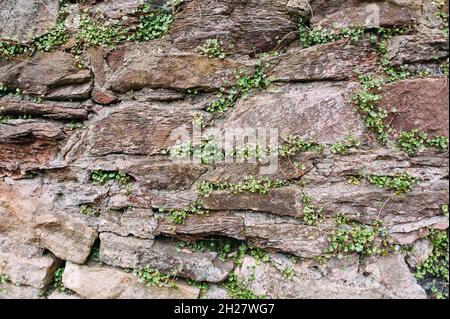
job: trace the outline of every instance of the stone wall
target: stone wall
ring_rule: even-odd
[[[448,1],[410,0],[363,1],[359,0],[202,0],[32,1],[2,0],[0,15],[0,298],[438,298],[448,296],[448,163]],[[213,134],[248,129],[274,128],[277,133],[268,153],[263,139],[232,148],[231,162],[222,160],[227,149]],[[210,131],[197,143],[175,143],[173,132],[197,133]]]

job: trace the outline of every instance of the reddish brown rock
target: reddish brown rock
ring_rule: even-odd
[[[290,82],[300,81],[343,80],[354,79],[356,76],[355,70],[360,70],[363,74],[375,69],[377,57],[374,46],[367,40],[361,41],[355,44],[351,44],[348,40],[341,40],[323,45],[314,46],[306,49],[296,48],[289,51],[272,60],[273,67],[270,73],[271,79],[275,81]]]
[[[98,118],[91,126],[90,146],[92,155],[98,155],[117,154],[121,153],[131,155],[147,155],[164,154],[166,150],[174,144],[176,140],[171,140],[171,135],[172,131],[178,128],[183,128],[191,130],[194,117],[197,112],[179,108],[175,108],[144,104],[132,103],[123,103],[120,107],[112,110],[105,115]]]
[[[300,190],[293,187],[283,187],[285,188],[273,189],[266,195],[247,193],[234,193],[227,191],[214,191],[209,196],[202,198],[205,209],[213,210],[247,210],[271,213],[277,215],[299,217],[303,216],[303,206],[300,199]]]
[[[65,137],[65,135],[62,130],[62,125],[49,122],[41,122],[32,120],[30,121],[15,121],[8,124],[0,124],[0,143],[1,147],[0,158],[0,167],[13,172],[25,172],[28,170],[38,169],[47,166],[56,156]]]
[[[33,95],[40,95],[55,94],[59,100],[69,100],[73,98],[73,94],[81,91],[85,97],[86,91],[85,85],[91,81],[91,73],[86,70],[79,70],[75,65],[75,57],[71,54],[59,51],[54,52],[37,52],[31,59],[9,64],[0,68],[0,83],[4,84],[11,89],[19,89]],[[60,90],[64,90],[63,94]]]
[[[1,99],[0,100],[0,115],[21,115],[36,116],[58,120],[70,119],[79,120],[87,120],[88,116],[88,110],[82,104],[76,103],[64,103],[44,102],[38,103],[6,97]]]
[[[448,79],[444,78],[428,78],[424,79],[419,79],[405,80],[384,86],[383,98],[379,103],[387,109],[391,110],[395,108],[397,113],[392,114],[388,119],[392,126],[397,131],[408,131],[416,128],[426,132],[432,135],[441,135],[448,136],[449,118],[449,88]]]
[[[228,114],[223,124],[223,128],[270,128],[277,129],[281,137],[288,135],[295,135],[305,139],[309,139],[325,144],[331,144],[343,139],[350,134],[357,138],[363,138],[365,134],[365,129],[359,115],[354,110],[354,106],[349,98],[353,93],[355,83],[337,83],[327,82],[317,83],[301,83],[275,87],[267,92],[261,93],[239,101],[234,108]]]
[[[7,39],[12,38],[19,41],[27,42],[38,36],[43,35],[49,29],[56,25],[57,21],[59,6],[59,1],[55,0],[6,0],[1,3],[2,9],[0,13],[0,39]]]
[[[224,236],[241,240],[245,240],[245,231],[243,218],[227,212],[209,212],[208,214],[200,215],[192,215],[188,216],[182,225],[175,225],[165,218],[160,218],[158,221],[158,226],[155,232],[155,236],[162,235],[180,238],[181,239],[189,239],[203,238],[209,236]]]
[[[175,46],[180,49],[193,51],[208,39],[220,39],[227,52],[248,54],[252,55],[259,52],[264,52],[276,49],[280,45],[279,41],[287,44],[296,38],[296,19],[288,12],[295,9],[293,4],[290,8],[286,7],[287,0],[264,0],[236,1],[217,0],[211,1],[201,0],[188,2],[181,6],[170,31]]]
[[[404,64],[427,62],[433,62],[448,57],[449,51],[449,42],[448,38],[442,34],[434,35],[428,35],[419,34],[417,35],[406,35],[393,37],[388,43],[388,51],[386,56],[390,61],[393,66],[400,66]]]
[[[114,92],[123,93],[140,90],[144,88],[157,88],[181,90],[194,89],[199,89],[211,91],[220,87],[226,83],[230,83],[234,82],[236,72],[243,64],[229,60],[211,59],[202,55],[178,51],[171,49],[167,42],[163,42],[163,40],[159,40],[146,43],[133,45],[127,48],[124,59],[128,62],[118,69],[112,75],[110,80],[110,87]]]
[[[330,28],[335,24],[339,28],[353,25],[390,27],[399,26],[407,26],[412,25],[421,13],[421,0],[385,0],[376,2],[360,0],[315,0],[311,2],[313,14],[311,21],[312,25],[319,25]]]

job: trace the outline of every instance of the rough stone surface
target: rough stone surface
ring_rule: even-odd
[[[12,284],[31,286],[37,288],[46,288],[53,278],[53,274],[59,263],[57,259],[53,256],[48,254],[41,256],[31,257],[13,252],[9,248],[2,245],[0,248],[0,274],[4,274],[8,275],[9,280]]]
[[[387,109],[396,108],[396,113],[390,116],[388,119],[393,127],[398,131],[409,131],[415,127],[432,135],[441,135],[448,136],[449,119],[448,98],[448,92],[449,88],[448,79],[415,79],[413,80],[405,80],[391,84],[385,87],[381,104],[386,106]]]
[[[27,197],[23,192],[3,183],[0,186],[0,228],[1,232],[23,243],[33,245],[42,248],[48,249],[58,257],[78,263],[84,263],[90,253],[91,247],[97,236],[96,232],[82,223],[81,221],[61,212],[56,212],[46,211],[45,206],[38,202],[38,198]]]
[[[395,141],[401,131],[416,129],[448,138],[448,42],[442,13],[448,13],[448,1],[401,0],[211,0],[155,1],[133,0],[65,1],[64,11],[57,12],[60,1],[0,1],[0,279],[0,298],[92,299],[97,298],[231,298],[233,291],[225,285],[231,273],[240,277],[244,288],[269,298],[372,298],[433,298],[432,286],[447,293],[449,287],[438,278],[414,279],[414,269],[432,253],[431,235],[436,231],[448,232],[449,220],[444,208],[449,202],[449,152],[428,145],[409,155]],[[386,255],[344,254],[325,259],[337,228],[356,228],[382,225],[373,244],[391,243]],[[377,105],[388,112],[383,124],[392,128],[388,143],[381,144],[356,103],[355,91],[363,87],[357,72],[385,80],[379,88],[368,88],[373,95],[361,96],[371,103],[378,93]],[[146,41],[134,37],[142,27],[142,12],[136,10],[144,2],[155,8],[171,11],[173,21],[164,36]],[[57,16],[63,19],[69,36],[64,44],[49,47],[47,51],[37,48],[31,40],[55,25]],[[184,142],[188,154],[226,153],[224,149],[234,143],[237,161],[185,159],[171,157],[176,142]],[[415,179],[408,192],[401,193],[369,183],[369,176],[395,177],[407,173]],[[172,277],[176,286],[149,286],[140,281],[132,270],[147,266]],[[252,192],[232,192],[219,188],[206,195],[206,181],[220,185],[248,181]],[[58,267],[65,267],[63,278],[66,291],[43,294]],[[94,46],[80,40],[81,17],[89,14],[95,22],[86,34],[103,43]],[[337,41],[325,33],[350,32],[343,27],[366,25],[365,35],[351,33]],[[303,21],[314,43],[306,49],[299,39],[299,20]],[[246,177],[280,180],[283,186],[261,192],[263,185]],[[384,27],[389,39],[382,45],[374,35],[377,27]],[[212,48],[205,54],[199,46],[216,39],[221,48]],[[277,156],[275,141],[293,152],[287,156]],[[54,33],[40,42],[57,45],[59,36]],[[285,145],[288,135],[303,139],[296,145]],[[228,108],[223,112],[209,112],[211,103]],[[259,143],[260,159],[253,158],[253,142]],[[14,54],[11,44],[29,48]],[[350,136],[362,142],[346,148]],[[127,41],[117,34],[126,27],[129,36]],[[248,159],[239,142],[249,144]],[[403,33],[390,32],[391,26],[401,28]],[[225,56],[213,58],[207,54],[220,55],[222,47]],[[307,143],[320,144],[321,148],[310,148]],[[235,132],[234,142],[224,138]],[[23,41],[19,45],[6,37]]]
[[[199,293],[199,289],[180,282],[176,282],[177,287],[167,287],[149,286],[140,282],[138,278],[131,274],[109,267],[89,266],[85,266],[68,263],[65,268],[63,275],[63,282],[66,288],[74,291],[83,298],[94,299],[190,299],[197,298]]]
[[[323,82],[325,83],[291,84],[282,86],[271,92],[264,93],[241,100],[229,114],[224,122],[224,128],[241,128],[256,127],[279,128],[279,136],[294,135],[307,139],[319,140],[323,143],[333,143],[351,134],[357,138],[363,136],[365,130],[358,115],[354,112],[354,108],[348,98],[355,87],[353,83],[341,83]]]
[[[100,236],[100,260],[112,266],[126,268],[135,268],[148,266],[159,270],[165,273],[174,273],[180,276],[192,279],[196,281],[219,282],[223,281],[233,268],[233,264],[223,262],[218,259],[217,253],[211,252],[193,252],[186,250],[180,252],[175,244],[169,241],[151,240],[145,240],[129,237],[120,237],[113,234],[103,233]]]
[[[294,32],[296,28],[295,18],[289,14],[286,0],[268,0],[234,1],[218,0],[212,1],[202,0],[194,2],[191,1],[181,6],[175,22],[170,31],[176,47],[185,50],[194,50],[206,40],[212,38],[220,39],[227,51],[251,54],[273,50],[279,46],[278,40],[289,43],[295,38]],[[292,10],[292,4],[289,10]]]
[[[58,14],[59,6],[58,0],[3,0],[1,4],[2,9],[0,13],[0,39],[12,39],[26,42],[32,40],[33,38],[41,35],[56,24]]]

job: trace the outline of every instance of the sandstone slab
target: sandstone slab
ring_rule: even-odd
[[[146,240],[130,237],[122,237],[109,233],[102,233],[100,236],[100,260],[112,266],[125,268],[150,267],[158,270],[164,273],[173,274],[183,277],[192,279],[196,281],[220,282],[224,280],[233,268],[232,262],[223,262],[219,260],[217,253],[213,252],[186,252],[178,250],[176,244],[162,240]]]
[[[405,80],[384,86],[383,99],[379,102],[388,110],[395,108],[397,112],[393,114],[386,120],[390,121],[392,127],[398,131],[408,131],[416,128],[432,135],[441,135],[448,136],[449,118],[449,88],[448,79],[444,78],[427,78],[423,79],[417,79]]]
[[[194,2],[188,2],[180,7],[180,11],[176,14],[176,19],[171,28],[170,33],[176,47],[185,50],[194,50],[208,39],[219,39],[227,51],[253,55],[259,52],[266,52],[274,49],[289,42],[295,39],[296,18],[289,13],[294,12],[297,16],[308,13],[291,4],[288,9],[286,0],[272,0],[230,1],[220,0],[210,1],[202,0]]]
[[[74,291],[83,298],[92,299],[194,299],[198,297],[199,293],[199,289],[180,282],[176,282],[177,287],[167,287],[149,286],[139,281],[139,279],[133,275],[114,268],[93,266],[82,266],[71,263],[67,263],[63,276],[63,282],[66,288]]]
[[[230,111],[223,124],[223,128],[251,128],[260,127],[278,129],[280,136],[292,135],[326,144],[332,144],[351,134],[356,138],[360,138],[364,136],[365,129],[359,115],[354,112],[354,107],[349,99],[355,87],[355,83],[340,83],[325,82],[321,83],[299,84],[291,84],[275,88],[271,91],[252,96],[238,102],[234,109]]]
[[[50,250],[53,254],[60,258],[78,263],[85,262],[90,253],[91,248],[97,236],[96,232],[92,229],[88,227],[79,220],[61,212],[57,212],[49,211],[47,207],[36,198],[29,197],[16,188],[2,183],[0,186],[0,231],[10,237],[16,239],[20,242],[31,245]]]
[[[356,75],[355,71],[357,70],[363,73],[367,73],[375,69],[377,57],[374,45],[366,39],[355,44],[351,44],[348,40],[342,40],[322,45],[313,46],[307,49],[295,48],[275,58],[271,62],[273,66],[269,75],[273,81],[290,82],[336,80],[343,80],[354,79]]]

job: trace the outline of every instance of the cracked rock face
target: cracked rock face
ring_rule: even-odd
[[[152,1],[151,8],[170,10],[173,20],[165,34],[153,40],[132,39],[142,23],[141,0],[71,2],[62,13],[69,40],[46,51],[32,50],[15,55],[6,54],[13,38],[25,45],[57,24],[59,1],[0,1],[0,298],[97,299],[157,299],[234,298],[237,294],[293,299],[372,298],[425,299],[448,293],[448,281],[428,275],[417,281],[417,269],[437,253],[435,234],[448,236],[449,169],[448,154],[448,39],[439,12],[448,12],[448,0],[440,7],[431,1],[405,0],[364,1],[360,0],[216,0]],[[80,17],[86,13],[109,32],[126,27],[126,40],[116,45],[88,45],[79,38]],[[323,28],[308,48],[299,39],[299,19],[309,28]],[[363,36],[331,37],[354,26],[366,26]],[[221,47],[206,50],[218,57],[210,57],[199,48],[209,39]],[[362,81],[359,74],[385,80],[379,87]],[[382,42],[374,34],[379,25],[390,35]],[[411,129],[418,134],[400,143],[397,138]],[[377,138],[384,126],[389,141],[383,145]],[[239,132],[231,141],[222,139],[227,132]],[[226,106],[222,112],[210,112],[213,105]],[[393,26],[404,29],[402,33],[390,30]],[[235,144],[230,156],[225,147]],[[263,137],[271,129],[278,134]],[[241,150],[237,141],[248,143]]]

